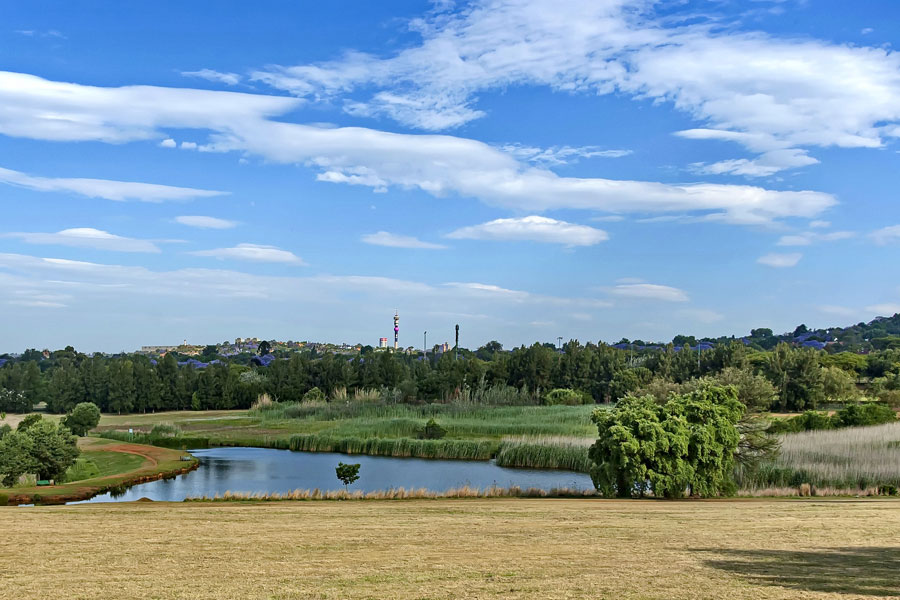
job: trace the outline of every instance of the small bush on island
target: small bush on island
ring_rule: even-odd
[[[428,421],[419,435],[419,439],[436,440],[444,438],[447,432],[443,427],[441,427],[433,418]]]
[[[350,485],[359,479],[360,464],[346,464],[342,462],[339,462],[336,468],[336,476],[344,485],[346,491]]]

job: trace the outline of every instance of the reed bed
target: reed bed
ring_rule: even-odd
[[[572,470],[580,472],[589,472],[591,465],[588,455],[588,449],[593,443],[595,439],[570,436],[508,436],[503,438],[496,456],[496,461],[499,466]]]
[[[772,497],[865,497],[888,495],[883,488],[869,487],[864,489],[854,488],[816,487],[805,484],[798,487],[772,487],[741,490],[736,495],[740,497],[751,497],[755,498]]]
[[[465,438],[500,438],[513,435],[570,436],[592,436],[597,432],[590,419],[591,406],[485,406],[474,404],[435,404],[415,405],[389,404],[381,402],[335,402],[324,405],[312,405],[304,403],[278,403],[250,411],[265,425],[282,426],[294,429],[310,429],[302,433],[321,433],[325,431],[336,437],[414,437],[429,419],[434,419],[446,429],[448,437]]]
[[[370,438],[350,437],[340,438],[327,435],[313,435],[295,435],[286,440],[273,440],[268,446],[276,448],[297,451],[322,452],[334,452],[380,456],[425,458],[434,459],[469,460],[488,460],[497,452],[497,443],[489,441],[457,440],[426,440],[407,438]]]
[[[866,490],[872,488],[900,488],[900,422],[876,426],[802,432],[781,436],[781,454],[773,461],[762,465],[752,472],[737,471],[739,487],[749,490],[784,487],[796,488],[805,483],[820,489],[827,488]]]
[[[226,491],[223,495],[191,497],[186,498],[184,502],[214,502],[251,501],[264,502],[287,501],[348,500],[403,500],[481,498],[580,498],[597,497],[596,491],[565,488],[556,488],[548,490],[537,488],[523,488],[516,486],[506,488],[494,486],[483,488],[464,486],[439,492],[420,488],[416,489],[396,488],[368,492],[339,490],[302,489],[281,493],[247,493]]]

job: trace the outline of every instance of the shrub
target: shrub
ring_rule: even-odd
[[[579,405],[591,403],[592,399],[581,392],[576,390],[565,388],[559,388],[547,392],[544,397],[544,404],[549,406],[558,405]]]
[[[324,393],[317,387],[313,387],[313,388],[306,392],[303,397],[303,402],[308,403],[320,403],[324,402],[326,398]]]
[[[7,506],[8,502],[8,496],[5,494],[0,493],[0,506]]]
[[[785,419],[775,419],[767,430],[771,434],[794,433],[805,431],[820,430],[831,429],[835,427],[835,421],[825,413],[816,411],[807,411],[802,414],[797,416]]]
[[[153,427],[150,434],[150,438],[152,439],[171,438],[180,437],[182,433],[181,429],[177,426],[169,424],[160,424]]]
[[[428,421],[419,435],[420,439],[434,440],[441,439],[446,435],[447,431],[442,427],[432,418]]]
[[[883,404],[875,403],[867,403],[863,404],[856,404],[850,405],[839,411],[832,418],[836,427],[852,427],[885,424],[893,422],[897,420],[897,415],[893,409]]]
[[[63,479],[66,482],[80,481],[93,478],[98,476],[100,472],[98,467],[92,461],[85,459],[77,459],[75,464],[68,469],[65,474]]]

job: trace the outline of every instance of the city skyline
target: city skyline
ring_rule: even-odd
[[[742,335],[759,326],[786,332],[802,322],[812,327],[848,325],[900,312],[897,264],[900,222],[895,183],[900,156],[900,6],[884,0],[851,7],[835,0],[763,0],[755,2],[616,0],[565,3],[485,0],[471,3],[433,2],[306,6],[269,2],[211,10],[201,4],[81,7],[60,1],[3,9],[0,51],[0,296],[2,352],[64,347],[113,352],[171,340],[221,340],[249,330],[269,340],[295,330],[312,339],[376,340],[387,334],[385,315],[402,314],[404,346],[423,344],[422,332],[449,331],[462,323],[466,348],[497,340],[507,347],[560,338],[584,341]]]

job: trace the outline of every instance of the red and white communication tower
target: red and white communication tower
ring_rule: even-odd
[[[399,317],[398,312],[395,312],[394,319],[394,350],[398,350],[399,332]]]

